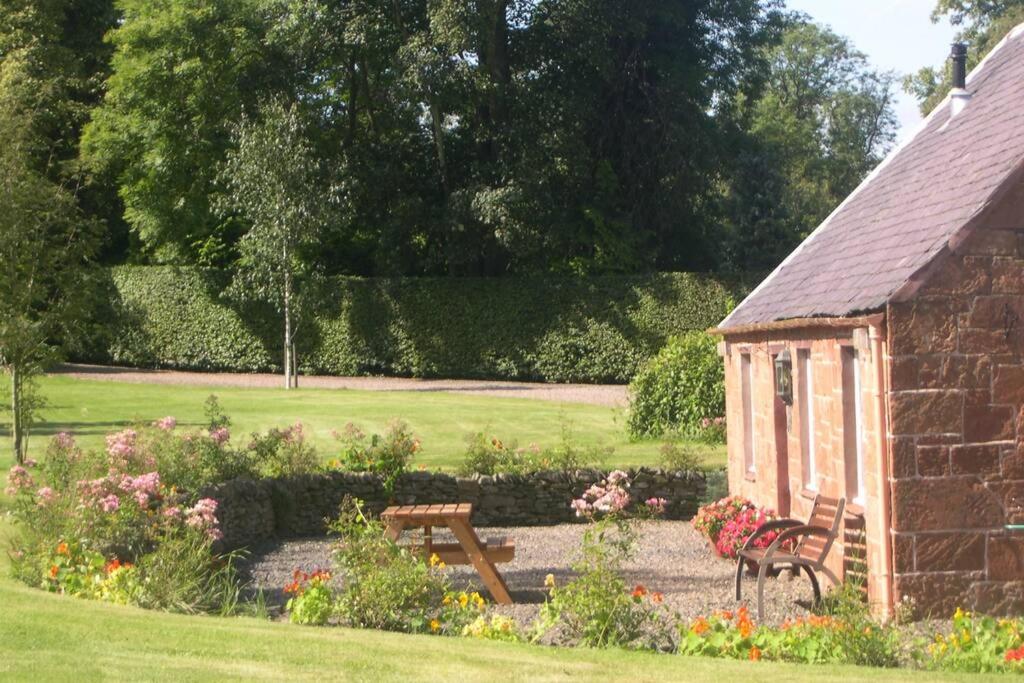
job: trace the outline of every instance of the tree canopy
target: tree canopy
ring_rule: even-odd
[[[106,259],[235,267],[252,219],[216,210],[231,189],[220,169],[237,148],[236,125],[259,118],[261,102],[287,102],[301,122],[318,170],[314,193],[335,199],[318,232],[319,254],[326,272],[371,275],[483,275],[769,268],[830,211],[882,155],[893,139],[891,75],[877,73],[847,40],[781,9],[778,0],[654,0],[642,2],[583,0],[395,0],[387,3],[352,0],[46,0],[63,22],[50,22],[57,43],[84,46],[73,71],[93,86],[74,98],[77,122],[58,138],[67,141],[97,198],[82,207],[107,225]],[[69,6],[95,19],[85,24],[70,21]]]

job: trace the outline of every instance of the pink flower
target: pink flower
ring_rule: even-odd
[[[171,416],[167,416],[160,419],[155,422],[154,425],[157,428],[165,431],[169,431],[173,430],[176,426],[177,422],[175,417]]]
[[[8,484],[4,491],[9,495],[15,495],[24,490],[34,488],[34,482],[31,476],[23,466],[19,465],[14,465],[9,470],[7,478]]]
[[[117,511],[120,506],[120,501],[117,495],[113,494],[110,494],[101,500],[101,507],[103,511],[108,513]]]
[[[149,503],[149,496],[146,492],[139,490],[141,491],[135,491],[134,497],[138,505],[143,508],[148,507]]]
[[[210,431],[210,438],[219,446],[220,446],[227,442],[230,438],[230,433],[227,427],[222,426]]]
[[[36,467],[39,463],[34,459],[30,458],[26,458],[24,462],[24,466],[28,468],[32,468]]]
[[[182,512],[180,508],[176,506],[165,507],[161,514],[165,517],[173,519],[181,518]]]
[[[44,507],[54,500],[55,496],[53,489],[47,486],[45,486],[38,489],[36,493],[37,499],[37,506]]]
[[[63,451],[69,451],[75,448],[76,444],[72,435],[67,432],[61,432],[54,436],[51,442],[52,446]]]
[[[209,498],[199,499],[196,505],[186,511],[186,523],[191,527],[205,530],[211,539],[217,540],[223,537],[218,528],[218,523],[215,514],[218,506],[217,501]]]
[[[668,503],[667,499],[663,498],[652,497],[645,501],[645,505],[655,514],[664,514]]]

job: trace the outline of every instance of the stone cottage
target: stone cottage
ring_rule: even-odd
[[[965,79],[962,48],[954,47],[954,88],[907,142],[894,150],[824,222],[712,332],[721,336],[726,375],[730,490],[793,517],[806,518],[815,493],[846,497],[849,507],[843,537],[831,554],[832,569],[866,573],[869,599],[883,614],[905,595],[914,598],[922,612],[947,615],[958,606],[993,613],[1024,613],[1024,533],[1006,527],[1024,521],[1024,24],[1010,33]]]

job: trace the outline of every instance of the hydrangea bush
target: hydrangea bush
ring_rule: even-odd
[[[730,496],[700,507],[692,521],[694,528],[704,535],[718,554],[727,558],[736,558],[739,551],[755,531],[763,524],[779,518],[772,510],[754,505],[751,501],[740,496]],[[778,537],[779,532],[773,531],[764,534],[755,541],[755,547],[766,548]]]

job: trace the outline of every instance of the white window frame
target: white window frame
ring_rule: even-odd
[[[756,454],[755,441],[753,399],[754,380],[752,358],[750,352],[742,352],[740,356],[741,389],[743,417],[743,432],[744,466],[746,472],[751,475],[756,474]]]
[[[849,358],[852,365],[854,401],[854,413],[853,417],[855,424],[855,477],[857,489],[855,494],[851,498],[854,503],[860,505],[864,504],[865,485],[864,480],[865,473],[864,456],[862,385],[860,355],[856,349],[851,348]]]
[[[813,374],[813,361],[810,349],[798,349],[797,355],[800,386],[799,398],[800,404],[802,486],[806,491],[817,491],[818,486],[817,477],[815,431],[815,402]]]

